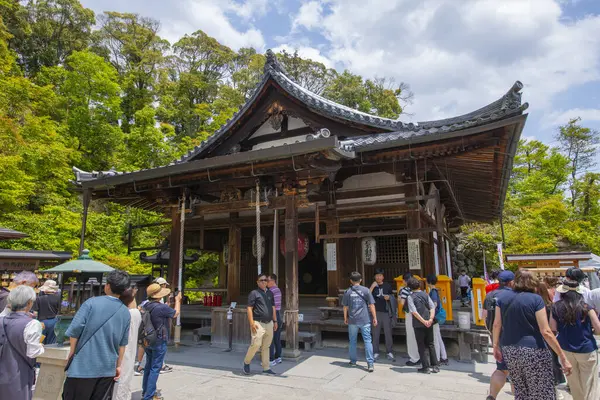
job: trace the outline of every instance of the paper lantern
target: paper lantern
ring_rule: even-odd
[[[298,255],[298,262],[305,258],[308,253],[309,247],[310,242],[308,236],[303,233],[299,232],[297,241]],[[285,255],[285,237],[280,237],[280,250],[282,255]]]
[[[261,235],[260,239],[261,243],[261,259],[263,259],[265,254],[266,248],[266,241],[265,237]],[[256,236],[255,234],[252,240],[252,253],[254,258],[257,258],[257,243]]]
[[[372,237],[362,238],[362,260],[365,265],[374,265],[376,261],[376,240]]]

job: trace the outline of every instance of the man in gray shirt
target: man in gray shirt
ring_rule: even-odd
[[[361,274],[357,272],[351,272],[350,277],[351,287],[345,293],[342,301],[344,316],[344,322],[348,325],[349,337],[349,347],[350,365],[356,365],[357,361],[357,340],[359,329],[363,338],[369,373],[374,371],[373,347],[371,333],[371,320],[369,317],[369,312],[371,313],[373,326],[377,326],[378,323],[376,314],[375,301],[369,289],[360,285],[362,278]]]

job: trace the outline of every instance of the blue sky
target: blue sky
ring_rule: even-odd
[[[600,130],[600,0],[240,0],[82,0],[82,4],[96,12],[115,11],[138,13],[161,21],[161,35],[172,43],[185,34],[200,29],[234,49],[251,46],[262,52],[269,48],[299,50],[301,55],[320,61],[339,70],[348,69],[365,77],[387,77],[409,84],[414,94],[414,101],[405,108],[408,114],[400,118],[414,122],[452,116],[472,111],[502,96],[517,79],[524,83],[523,98],[530,103],[528,122],[523,135],[553,144],[556,129],[571,118],[580,116],[584,125]]]

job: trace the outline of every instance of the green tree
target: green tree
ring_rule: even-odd
[[[73,51],[83,50],[87,48],[95,18],[93,11],[82,6],[78,0],[28,0],[22,5],[16,1],[10,4],[5,0],[2,14],[7,17],[8,31],[13,35],[9,42],[11,48],[16,52],[18,61],[26,75],[33,76],[43,68],[62,64]]]
[[[120,84],[123,91],[122,110],[124,115],[121,124],[122,130],[127,133],[134,122],[135,113],[156,100],[155,88],[160,68],[164,61],[165,55],[169,48],[169,43],[157,35],[161,23],[156,20],[129,13],[107,12],[99,18],[100,26],[98,31],[94,32],[92,49],[109,60],[117,70],[120,76]]]
[[[219,88],[224,85],[223,81],[229,73],[229,64],[234,59],[235,53],[201,31],[197,31],[190,36],[186,35],[173,45],[173,56],[169,57],[168,64],[168,73],[161,75],[160,83],[160,106],[158,110],[159,119],[173,126],[177,135],[193,138],[205,129],[204,125],[214,116],[203,113],[205,106],[215,101],[219,93]]]
[[[119,126],[121,95],[121,90],[118,83],[118,74],[114,67],[99,56],[89,51],[75,52],[67,59],[65,68],[61,67],[52,67],[43,70],[39,79],[45,82],[53,82],[62,102],[65,135],[76,140],[78,150],[84,156],[81,161],[81,168],[92,170],[106,170],[117,165],[120,150],[122,149],[124,136]]]
[[[405,84],[395,85],[393,81],[383,78],[363,81],[361,76],[353,74],[346,70],[341,74],[337,75],[325,89],[323,93],[323,96],[334,101],[360,111],[377,115],[388,118],[397,118],[403,111],[399,101],[403,99],[408,101],[412,95]]]
[[[337,75],[337,73],[334,69],[328,68],[323,64],[309,59],[304,59],[299,56],[297,49],[293,54],[284,50],[277,55],[278,59],[285,68],[289,76],[302,86],[311,91],[318,94],[322,94],[329,85],[333,82]]]
[[[570,169],[571,177],[569,182],[571,195],[571,205],[574,206],[580,195],[578,188],[579,186],[577,182],[578,175],[596,164],[595,159],[597,152],[596,145],[600,143],[600,132],[584,127],[579,124],[581,118],[575,118],[570,120],[567,124],[560,127],[556,138],[560,143],[561,149],[570,162]]]

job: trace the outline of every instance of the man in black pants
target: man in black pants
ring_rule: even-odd
[[[432,372],[437,374],[439,371],[438,362],[435,351],[433,324],[435,313],[435,305],[427,293],[422,291],[420,282],[415,278],[410,278],[406,284],[412,291],[411,295],[407,298],[409,311],[413,316],[413,325],[421,362],[423,367],[417,370],[420,373],[428,374]]]

